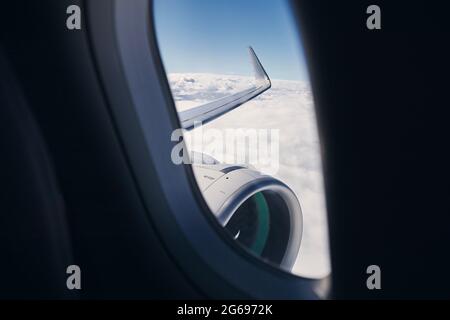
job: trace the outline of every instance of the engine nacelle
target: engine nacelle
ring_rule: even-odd
[[[277,265],[286,270],[291,270],[296,260],[299,250],[302,234],[302,213],[300,204],[294,192],[285,184],[279,180],[267,175],[262,174],[255,170],[245,166],[227,165],[221,164],[209,157],[208,164],[204,161],[199,164],[194,162],[193,168],[198,184],[209,207],[220,223],[238,242],[253,253],[265,260]]]

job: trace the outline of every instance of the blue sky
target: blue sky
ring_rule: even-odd
[[[162,56],[166,71],[170,73],[199,72],[247,75],[252,74],[252,68],[249,62],[247,47],[251,45],[260,59],[271,79],[308,80],[308,76],[301,45],[296,36],[297,32],[294,26],[294,18],[290,15],[287,1],[283,0],[154,0],[157,35]]]

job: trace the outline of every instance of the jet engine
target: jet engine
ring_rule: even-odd
[[[302,213],[299,201],[293,191],[285,184],[276,178],[261,173],[254,169],[247,166],[221,164],[210,156],[203,155],[201,163],[194,161],[193,167],[197,182],[204,198],[209,207],[220,223],[238,243],[257,256],[286,270],[291,270],[297,258],[302,235]]]

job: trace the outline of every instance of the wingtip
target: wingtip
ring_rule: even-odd
[[[271,84],[270,78],[261,63],[252,46],[248,46],[250,57],[253,67],[254,71],[254,75],[256,80],[264,80],[269,82],[269,86],[270,88]]]

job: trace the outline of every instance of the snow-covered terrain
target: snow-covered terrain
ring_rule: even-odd
[[[203,130],[210,128],[222,129],[235,128],[279,129],[279,168],[275,176],[291,187],[300,199],[304,216],[303,238],[299,255],[294,269],[295,273],[306,276],[317,277],[327,275],[330,269],[329,264],[327,230],[319,145],[311,90],[307,82],[303,82],[280,80],[272,80],[272,88],[253,100],[204,126]],[[252,81],[251,77],[228,75],[183,73],[185,74],[169,74],[169,80],[178,111],[215,100],[248,87]],[[186,134],[193,134],[195,130]]]

